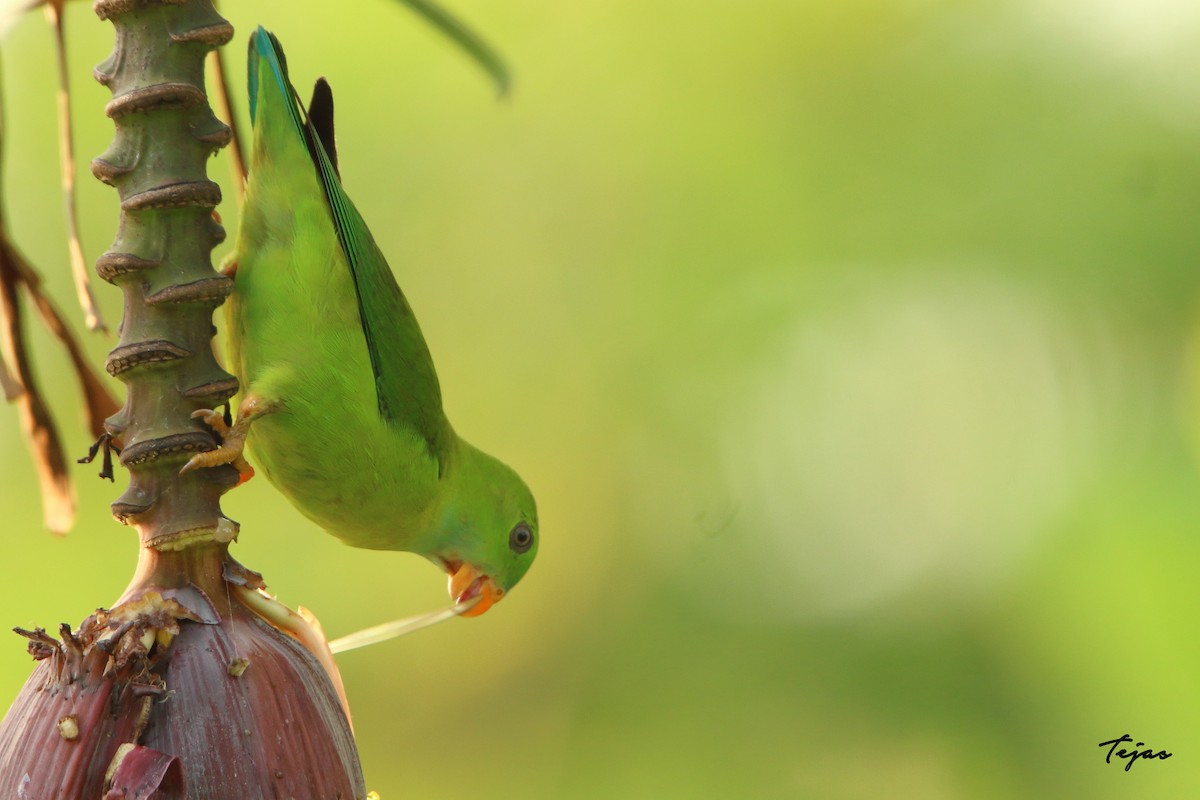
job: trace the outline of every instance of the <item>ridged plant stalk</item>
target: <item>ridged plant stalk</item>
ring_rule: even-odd
[[[230,129],[212,114],[203,84],[206,53],[230,40],[234,31],[208,0],[94,0],[94,11],[116,29],[113,55],[95,69],[95,77],[113,92],[105,111],[115,124],[113,144],[91,163],[94,175],[118,190],[122,212],[114,244],[96,263],[98,276],[122,289],[125,307],[119,342],[106,359],[107,371],[126,385],[126,405],[105,424],[129,477],[128,489],[111,505],[114,517],[139,532],[140,552],[134,579],[113,608],[90,615],[75,633],[64,624],[55,638],[40,630],[23,632],[38,665],[0,726],[0,795],[39,800],[115,798],[323,798],[360,799],[366,796],[352,734],[329,675],[298,641],[264,621],[239,600],[262,583],[258,575],[233,561],[227,552],[239,526],[221,513],[220,496],[238,481],[230,466],[178,474],[188,456],[217,446],[210,431],[191,418],[192,411],[219,406],[237,393],[238,383],[212,356],[213,313],[232,290],[230,279],[213,271],[210,252],[226,235],[213,213],[221,198],[220,188],[206,177],[206,160],[229,141]]]

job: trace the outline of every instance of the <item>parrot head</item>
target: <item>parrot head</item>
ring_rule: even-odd
[[[449,575],[449,592],[456,605],[473,604],[459,616],[479,616],[504,597],[525,575],[537,554],[539,540],[536,504],[529,489],[515,472],[499,461],[466,444],[470,452],[462,454],[477,464],[455,466],[461,477],[451,500],[441,514],[439,539],[442,543],[433,555],[433,560],[441,565]]]

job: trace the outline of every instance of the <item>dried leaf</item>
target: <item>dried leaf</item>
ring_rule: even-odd
[[[57,96],[59,120],[60,157],[71,269],[79,302],[84,313],[87,329],[94,331],[107,331],[90,284],[90,272],[86,263],[78,229],[78,218],[75,188],[75,167],[70,99],[69,74],[67,60],[62,0],[54,0],[45,5],[46,15],[54,31],[59,81]]]
[[[44,523],[53,533],[64,534],[73,526],[75,515],[75,500],[61,443],[51,415],[33,376],[23,337],[20,300],[17,289],[20,278],[15,264],[14,251],[0,229],[0,352],[13,369],[24,390],[16,400],[23,431],[34,459],[42,489]]]
[[[209,93],[216,112],[230,128],[231,134],[230,146],[228,150],[231,161],[236,196],[240,207],[244,199],[247,171],[236,116],[233,111],[230,100],[229,85],[223,57],[224,48],[217,48],[209,53],[208,60],[212,77]]]
[[[43,290],[40,277],[16,249],[10,246],[10,250],[17,273],[38,310],[45,325],[63,345],[67,352],[80,385],[86,405],[89,432],[96,438],[105,432],[104,421],[120,409],[120,405],[107,388],[103,380],[92,366],[90,360],[53,302]],[[0,237],[6,236],[0,228]]]
[[[6,401],[11,401],[15,399],[23,392],[23,388],[11,373],[1,353],[0,355],[0,391],[2,391]]]
[[[14,274],[13,286],[18,278],[25,286],[36,306],[45,324],[66,348],[84,395],[88,417],[88,426],[92,436],[99,437],[104,431],[104,420],[119,410],[119,405],[101,381],[83,350],[74,337],[54,304],[42,290],[40,276],[25,260],[11,243],[6,230],[4,216],[0,207],[0,240],[3,244],[5,262]],[[52,0],[46,7],[61,15],[62,0]],[[4,134],[3,105],[0,101],[0,143]]]

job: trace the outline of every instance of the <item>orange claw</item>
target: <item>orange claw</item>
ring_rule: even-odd
[[[234,464],[238,469],[239,479],[234,488],[236,488],[247,482],[255,476],[255,469],[241,458],[242,464]]]
[[[254,471],[243,456],[244,443],[251,423],[256,416],[271,412],[277,408],[277,403],[263,400],[251,393],[244,398],[239,406],[237,419],[232,426],[226,424],[223,415],[213,409],[200,409],[192,413],[192,418],[200,420],[220,437],[222,444],[214,449],[194,454],[180,470],[180,475],[196,469],[231,464],[239,472],[238,486],[254,476]]]

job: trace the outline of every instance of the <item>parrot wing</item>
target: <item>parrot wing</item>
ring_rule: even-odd
[[[336,166],[336,154],[333,149],[332,94],[322,78],[314,92],[315,121],[304,112],[289,81],[284,53],[276,37],[260,27],[252,38],[249,58],[265,60],[277,81],[297,131],[307,145],[327,201],[336,233],[353,281],[361,324],[374,375],[379,414],[392,426],[411,429],[423,439],[441,474],[453,436],[443,410],[440,388],[433,362],[412,310],[359,212],[343,190]],[[259,71],[251,68],[249,74],[252,121],[256,110]]]

